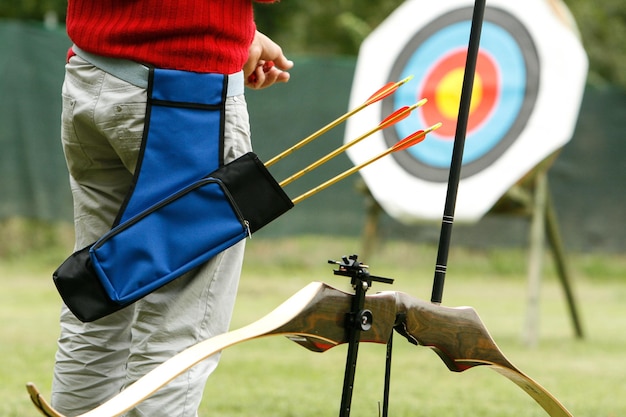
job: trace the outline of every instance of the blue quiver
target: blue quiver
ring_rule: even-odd
[[[223,105],[225,85],[219,75],[182,73],[169,70],[154,70],[151,75],[147,118],[150,122],[144,138],[134,186],[122,207],[112,228],[95,243],[72,254],[53,274],[55,284],[66,305],[82,321],[93,321],[127,306],[203,263],[262,227],[294,206],[291,201],[254,153],[248,153],[226,165],[222,164]],[[195,89],[183,89],[186,82],[202,86]],[[181,98],[181,91],[191,91],[187,96]],[[207,166],[215,169],[206,176]],[[179,132],[171,126],[180,126]]]

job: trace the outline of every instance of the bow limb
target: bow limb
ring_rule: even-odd
[[[77,417],[116,417],[131,409],[175,378],[201,361],[226,348],[243,342],[271,335],[285,335],[311,350],[322,352],[346,341],[345,321],[351,305],[351,295],[319,282],[313,282],[298,292],[266,316],[251,324],[236,330],[213,337],[188,348],[158,366],[114,397],[94,409]],[[395,306],[390,298],[385,313],[380,310],[381,317],[380,324],[363,339],[366,341],[386,343],[392,330],[392,324],[395,318]],[[27,389],[34,405],[45,415],[51,417],[65,417],[51,406],[42,396],[34,384],[28,383]]]
[[[321,352],[347,342],[346,315],[350,312],[352,295],[319,282],[314,282],[305,287],[263,318],[245,327],[207,339],[181,352],[157,367],[105,403],[77,417],[116,417],[136,406],[172,380],[201,361],[226,348],[246,341],[273,335],[283,335],[312,351]],[[475,311],[468,307],[455,308],[443,307],[417,299],[403,293],[387,291],[366,296],[364,308],[370,310],[374,318],[371,329],[360,333],[360,342],[386,344],[394,328],[412,343],[428,347],[437,352],[450,370],[460,372],[475,366],[486,365],[510,379],[530,395],[553,417],[571,417],[570,413],[547,391],[512,365],[499,350]],[[65,417],[50,406],[40,394],[35,385],[28,383],[27,388],[34,405],[45,415],[51,417]]]
[[[396,330],[408,339],[411,343],[431,348],[436,352],[451,371],[461,372],[476,366],[487,366],[511,380],[529,395],[552,417],[572,417],[571,413],[551,394],[539,384],[514,366],[499,349],[475,310],[470,307],[449,308],[426,302],[402,293],[396,293],[398,314],[400,318]]]

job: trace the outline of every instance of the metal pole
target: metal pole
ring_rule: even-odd
[[[393,331],[390,336],[387,344],[386,353],[386,361],[385,374],[384,385],[383,398],[382,417],[388,417],[389,401],[391,378],[392,355],[393,345]]]
[[[365,298],[365,294],[368,288],[367,282],[363,281],[355,280],[355,294],[352,300],[351,312],[347,321],[348,333],[348,348],[344,376],[344,380],[339,417],[349,417],[351,410],[351,404],[355,378],[361,328],[356,321],[359,320],[358,313],[363,309]]]

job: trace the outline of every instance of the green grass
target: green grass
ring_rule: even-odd
[[[577,417],[626,417],[626,262],[623,256],[577,254],[571,257],[571,268],[575,277],[574,286],[586,336],[583,341],[575,339],[562,292],[554,273],[550,258],[546,257],[541,293],[540,344],[532,349],[521,343],[526,309],[526,252],[519,250],[476,251],[452,248],[443,304],[450,306],[471,305],[476,309],[502,350],[513,363],[549,390]],[[345,345],[323,353],[312,353],[280,336],[237,345],[224,351],[221,364],[209,380],[200,412],[201,416],[217,415],[228,417],[250,416],[313,417],[337,415],[340,402],[346,351]],[[58,326],[59,299],[50,280],[51,272],[68,252],[66,247],[49,251],[7,256],[0,263],[0,325],[2,329],[0,348],[0,417],[37,416],[25,393],[24,382],[35,381],[48,398]],[[393,359],[390,416],[546,416],[543,410],[514,384],[487,368],[472,369],[462,373],[451,373],[434,353],[426,348],[413,346],[396,336]],[[331,275],[333,267],[325,261],[361,251],[359,240],[318,237],[269,240],[255,237],[249,243],[232,328],[241,327],[263,316],[311,281],[323,281],[343,289],[348,289],[347,279]],[[423,299],[429,299],[436,248],[428,246],[386,241],[368,262],[372,274],[396,278],[393,286],[375,283],[374,290],[399,290]],[[383,345],[361,344],[352,411],[352,416],[376,416],[382,396],[385,349]]]

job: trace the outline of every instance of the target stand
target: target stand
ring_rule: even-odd
[[[536,346],[539,339],[539,316],[540,290],[545,242],[547,241],[552,254],[560,283],[567,302],[569,313],[576,338],[581,339],[585,337],[571,283],[571,274],[562,240],[556,211],[548,182],[548,170],[557,155],[553,155],[545,160],[530,173],[511,188],[496,204],[489,213],[496,215],[520,216],[530,220],[527,282],[528,286],[526,319],[523,334],[523,342],[529,346]]]

